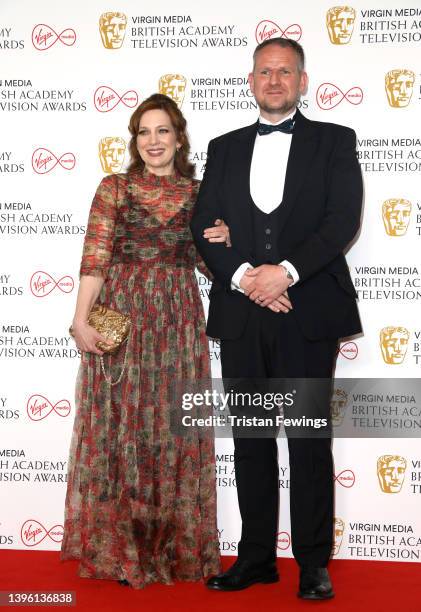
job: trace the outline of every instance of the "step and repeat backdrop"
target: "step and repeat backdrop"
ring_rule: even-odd
[[[334,5],[329,1],[296,0],[292,4],[266,0],[241,6],[216,0],[208,6],[187,0],[178,3],[126,0],[61,3],[52,1],[2,0],[0,7],[0,365],[0,548],[59,550],[61,542],[68,453],[74,413],[74,384],[80,356],[67,331],[74,310],[81,252],[89,207],[98,182],[107,174],[123,171],[128,161],[128,120],[135,106],[157,90],[175,99],[187,118],[198,178],[203,174],[209,138],[255,121],[259,112],[246,82],[255,45],[270,37],[285,37],[301,42],[306,52],[310,85],[299,106],[308,118],[352,126],[358,134],[358,152],[365,182],[364,218],[360,234],[347,256],[358,297],[365,335],[342,341],[338,354],[336,376],[342,378],[415,379],[421,373],[421,121],[421,2],[398,0],[352,0],[352,5]],[[389,392],[354,392],[339,381],[335,386],[332,407],[335,425],[344,421],[360,435],[334,441],[336,503],[334,558],[411,561],[421,561],[421,448],[417,436],[421,430],[421,403],[404,380]],[[231,439],[217,440],[217,481],[220,547],[224,554],[236,555],[240,529]],[[279,440],[280,481],[279,556],[291,556],[288,497],[289,470],[286,440]],[[214,377],[220,376],[219,344],[212,340],[209,347]],[[199,288],[206,310],[209,282],[198,275]]]

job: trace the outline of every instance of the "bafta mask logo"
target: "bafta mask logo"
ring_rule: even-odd
[[[343,538],[345,527],[345,523],[340,517],[334,517],[334,541],[332,555],[333,557],[339,553]]]
[[[408,330],[404,327],[399,327],[390,326],[383,328],[380,332],[380,343],[383,359],[386,364],[395,365],[402,364],[405,358],[410,334]]]
[[[398,493],[401,491],[405,476],[406,467],[407,463],[404,457],[396,455],[384,455],[379,457],[377,463],[377,473],[380,486],[382,491],[386,493]]]
[[[415,80],[415,75],[413,71],[404,69],[394,69],[385,74],[385,87],[389,105],[394,108],[403,108],[408,106],[412,96]]]
[[[106,12],[101,15],[99,21],[99,26],[102,43],[106,49],[120,49],[123,43],[125,36],[127,22],[127,18],[125,14],[120,12]]]
[[[340,45],[348,44],[352,37],[355,19],[355,10],[349,6],[338,6],[328,9],[326,16],[326,24],[331,44]]]
[[[338,426],[342,425],[345,413],[348,398],[348,394],[343,389],[339,388],[335,388],[332,394],[330,403],[332,424],[334,426]]]
[[[385,201],[382,206],[382,213],[383,221],[386,232],[389,236],[402,236],[406,234],[409,224],[412,206],[411,202],[407,200],[399,198],[393,198]]]
[[[185,94],[187,80],[183,75],[177,74],[167,74],[161,76],[159,80],[159,93],[166,95],[176,102],[179,108],[182,106]]]
[[[99,157],[102,169],[106,173],[117,173],[121,170],[124,160],[126,145],[125,140],[120,137],[103,137],[99,143]]]

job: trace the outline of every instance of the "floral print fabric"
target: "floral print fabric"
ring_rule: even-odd
[[[210,374],[207,338],[205,334],[204,315],[194,271],[195,266],[206,272],[192,241],[189,226],[199,182],[176,174],[160,177],[144,171],[108,176],[102,180],[91,207],[80,272],[84,275],[102,276],[105,281],[98,301],[131,317],[132,329],[127,344],[127,363],[121,383],[111,387],[104,379],[98,355],[83,353],[76,389],[76,415],[71,446],[62,559],[80,559],[80,576],[93,578],[126,579],[137,589],[154,582],[169,584],[176,580],[197,580],[220,571],[216,517],[214,444],[211,437],[175,436],[170,429],[171,382],[177,379],[207,379]],[[106,368],[115,381],[120,374],[126,348],[124,344],[116,355],[104,356]]]

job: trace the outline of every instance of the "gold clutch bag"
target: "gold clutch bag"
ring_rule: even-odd
[[[99,333],[104,336],[107,340],[112,342],[112,344],[106,344],[102,342],[98,342],[96,346],[105,353],[115,353],[127,338],[131,327],[131,322],[129,317],[103,305],[96,304],[92,308],[88,318],[88,323]],[[72,327],[70,327],[69,332],[72,337],[74,336]]]

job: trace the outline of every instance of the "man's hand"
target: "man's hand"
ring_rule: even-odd
[[[270,303],[267,307],[274,312],[279,313],[279,312],[288,313],[292,309],[292,305],[289,299],[287,292],[286,292],[277,299]]]
[[[253,281],[253,285],[246,281],[248,291],[245,291],[251,300],[264,307],[269,306],[274,300],[278,300],[286,291],[292,281],[287,275],[286,269],[282,266],[269,264],[265,264],[251,270],[247,270],[242,280],[243,281],[244,277]]]
[[[265,304],[256,299],[255,302],[262,306],[266,306],[273,311],[278,313],[280,312],[287,313],[293,308],[286,290],[281,295]],[[263,267],[262,265],[258,268],[247,270],[241,279],[240,286],[248,297],[256,291],[256,275],[251,275],[250,273]],[[288,278],[288,284],[292,283]]]
[[[255,280],[249,276],[248,277],[248,272],[252,271],[252,268],[249,268],[243,275],[241,279],[239,284],[241,289],[243,289],[245,294],[248,296],[250,292],[254,289],[255,284]]]

